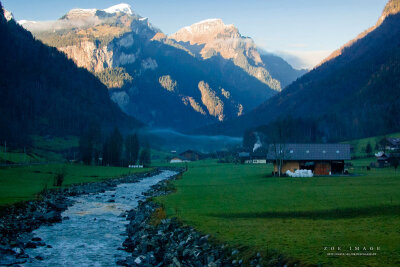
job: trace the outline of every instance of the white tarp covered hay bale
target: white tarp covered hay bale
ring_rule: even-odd
[[[286,172],[287,176],[292,177],[313,177],[313,174],[311,170],[297,170],[294,172],[292,172],[289,170]]]
[[[141,165],[129,165],[128,168],[142,168],[145,166]]]

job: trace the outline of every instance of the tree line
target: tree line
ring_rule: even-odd
[[[137,133],[124,137],[117,127],[113,131],[103,138],[99,127],[95,125],[90,127],[80,136],[79,143],[80,160],[85,164],[88,165],[123,166],[141,164],[139,165],[147,166],[151,164],[151,151],[149,145],[145,144],[142,148]]]

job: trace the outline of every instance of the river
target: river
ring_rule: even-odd
[[[151,177],[144,178],[140,181],[136,183],[119,184],[113,191],[107,191],[103,193],[80,196],[70,198],[76,202],[62,213],[63,220],[59,223],[49,226],[43,226],[33,232],[35,237],[40,237],[46,245],[33,249],[27,249],[25,252],[31,257],[23,266],[116,266],[116,261],[127,257],[128,253],[120,249],[125,238],[125,229],[128,222],[125,216],[125,212],[136,207],[139,200],[144,198],[142,193],[150,189],[151,186],[178,173],[171,171],[164,171],[161,173]],[[36,259],[37,256],[42,257],[43,260]]]

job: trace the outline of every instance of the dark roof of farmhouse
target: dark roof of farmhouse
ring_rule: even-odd
[[[350,144],[285,144],[280,146],[284,152],[283,160],[351,160],[350,148]],[[279,144],[277,145],[270,145],[267,156],[267,160],[275,160],[277,157],[277,153],[279,150]]]
[[[387,138],[387,141],[392,145],[400,145],[400,138]]]
[[[253,157],[264,157],[265,159],[265,155],[268,153],[268,149],[264,147],[259,147],[259,148],[249,154]]]
[[[182,155],[187,153],[191,153],[194,154],[201,155],[201,153],[193,150],[187,150],[183,152],[178,155]]]

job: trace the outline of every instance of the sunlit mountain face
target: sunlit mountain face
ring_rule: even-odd
[[[283,60],[276,56],[260,54],[252,38],[242,36],[234,25],[225,25],[221,19],[210,19],[183,28],[170,36],[163,34],[161,30],[151,24],[148,19],[136,14],[129,5],[121,4],[104,10],[92,9],[73,9],[57,21],[47,22],[39,22],[19,21],[22,25],[45,43],[63,52],[79,66],[87,69],[93,73],[109,88],[111,99],[115,102],[127,113],[140,119],[151,126],[172,128],[180,130],[193,129],[207,124],[241,116],[281,90],[285,86],[305,72],[295,70]]]

